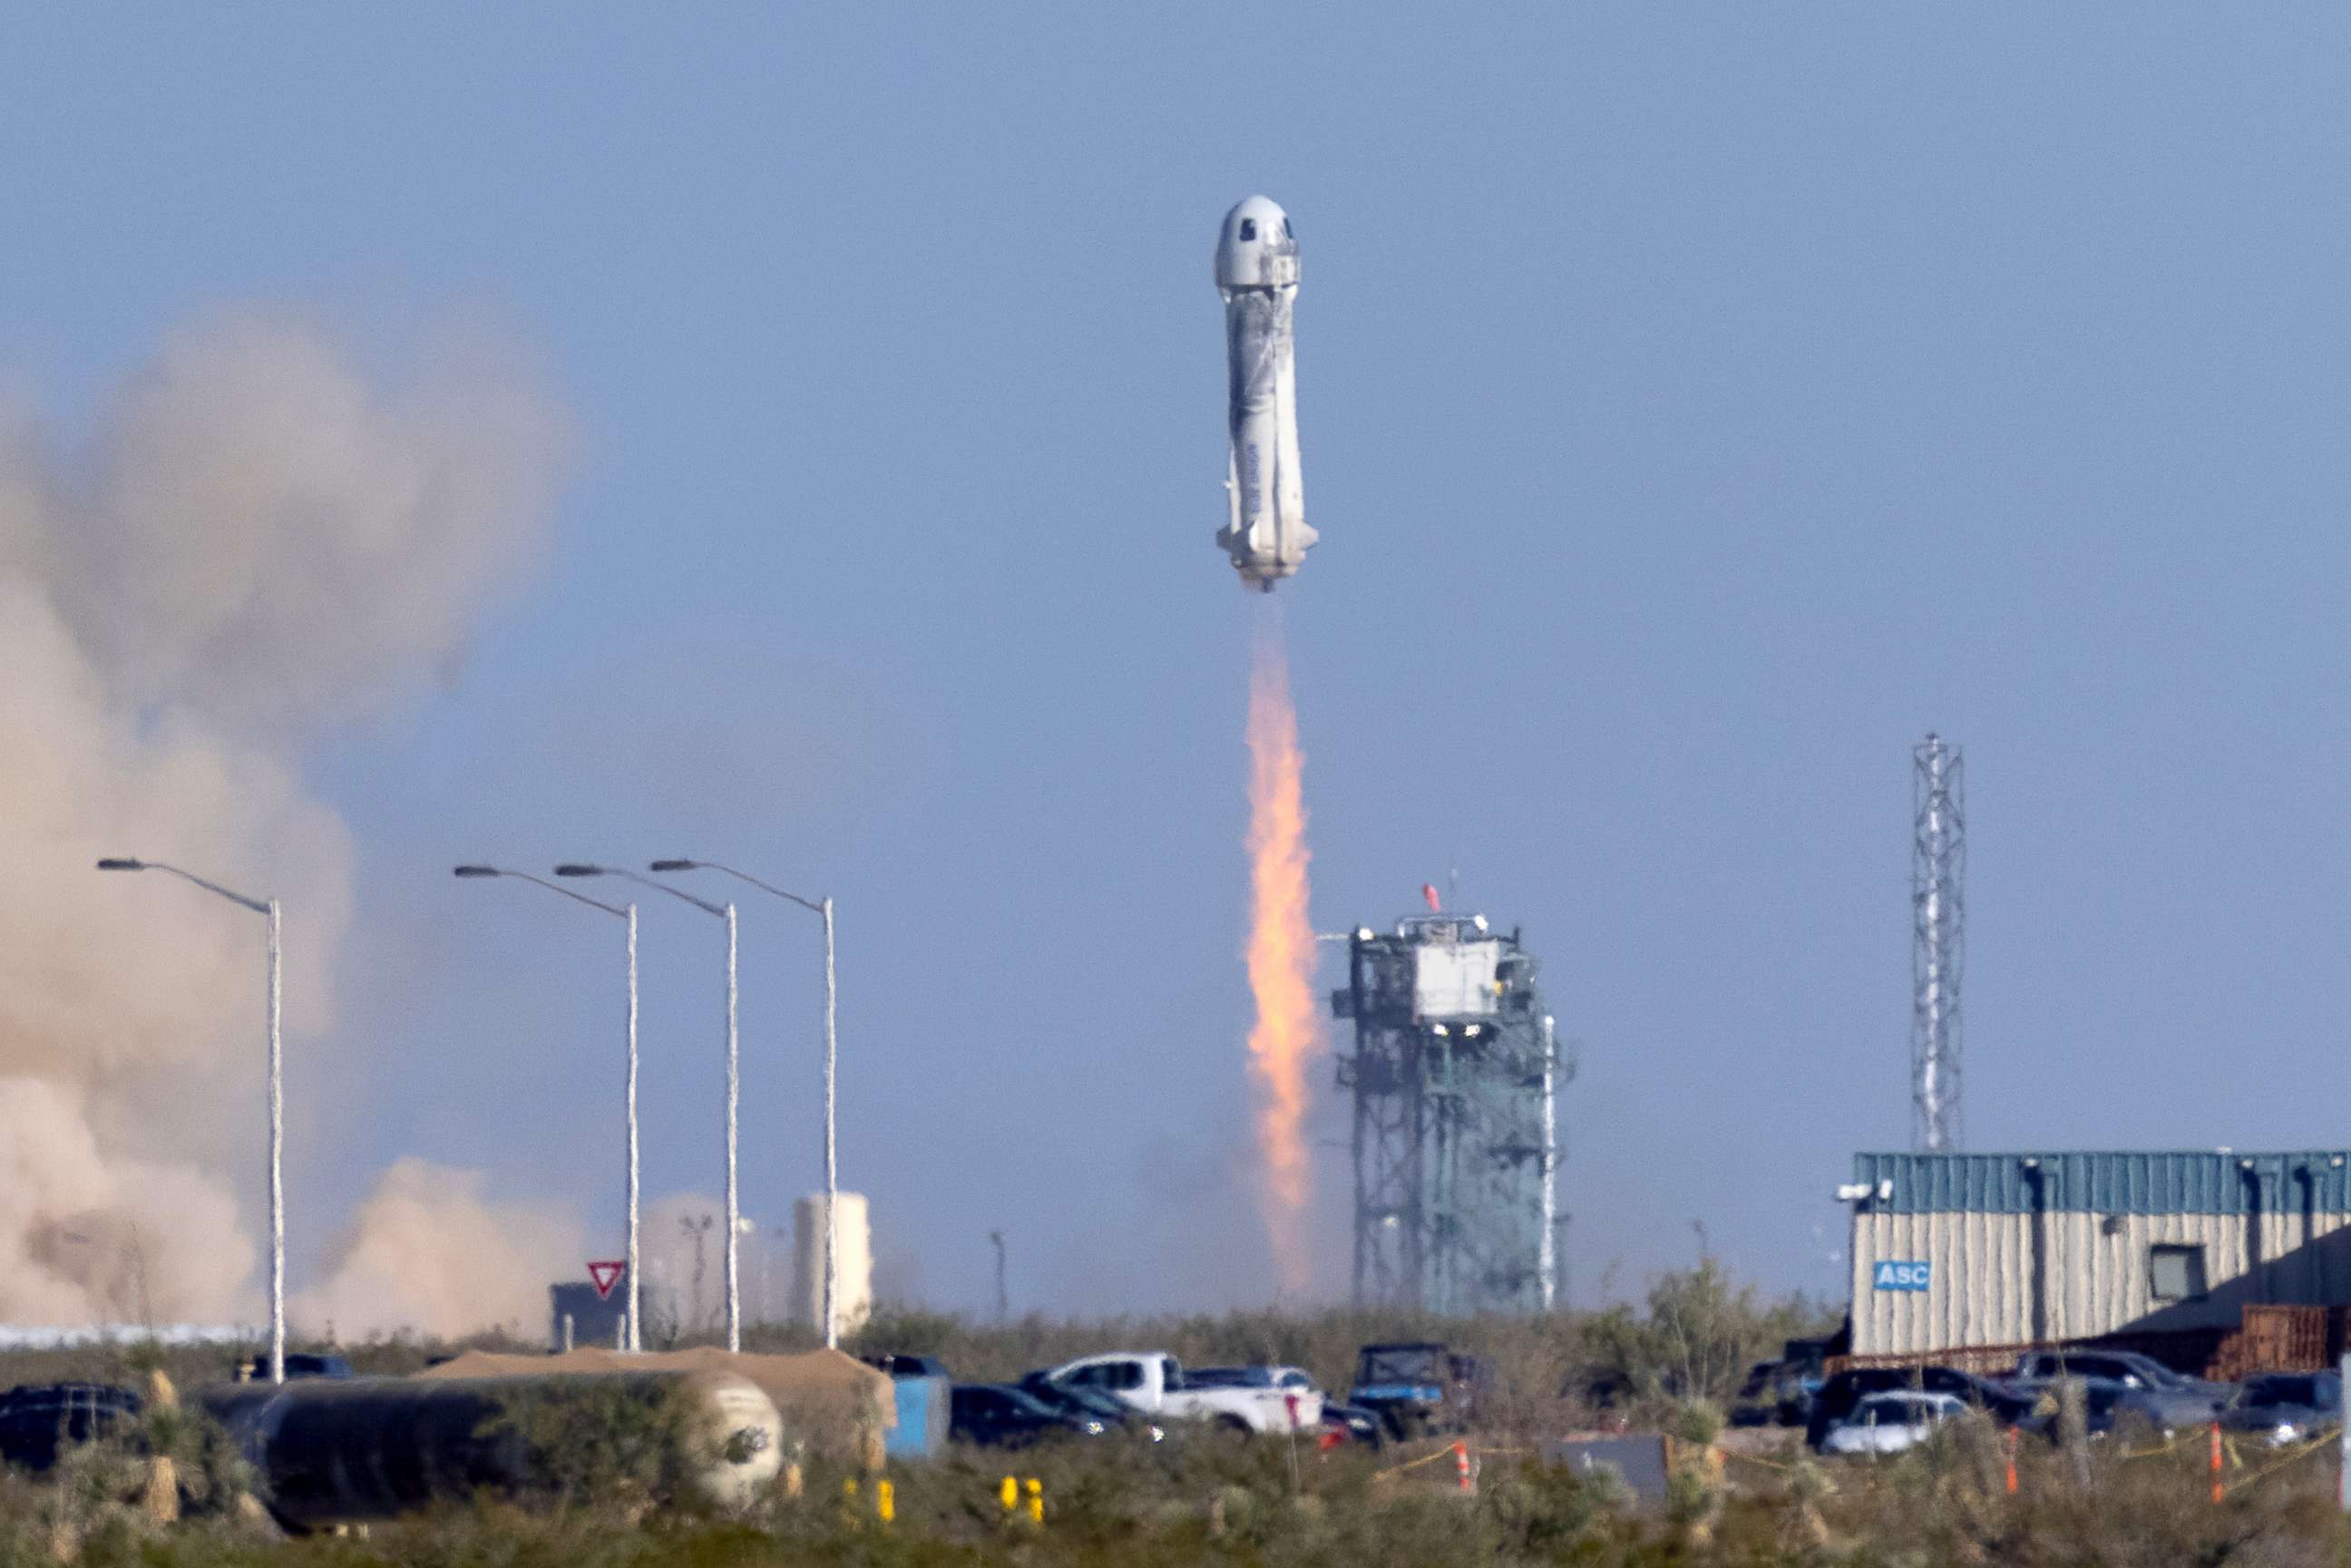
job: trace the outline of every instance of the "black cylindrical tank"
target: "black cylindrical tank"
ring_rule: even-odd
[[[465,1500],[482,1490],[512,1492],[534,1484],[528,1443],[504,1418],[519,1401],[579,1393],[590,1382],[650,1405],[684,1394],[693,1408],[690,1482],[706,1500],[738,1506],[776,1476],[781,1464],[781,1425],[772,1401],[749,1380],[728,1374],[631,1373],[438,1379],[300,1380],[279,1385],[241,1385],[208,1391],[200,1397],[263,1476],[268,1506],[282,1521],[304,1530],[385,1518],[437,1502]]]

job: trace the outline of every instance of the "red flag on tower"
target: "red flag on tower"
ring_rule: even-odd
[[[1421,891],[1429,908],[1433,913],[1441,912],[1441,905],[1438,893],[1432,883],[1424,883]]]

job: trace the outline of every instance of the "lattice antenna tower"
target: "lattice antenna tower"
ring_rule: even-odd
[[[1914,1145],[1928,1153],[1958,1149],[1961,1139],[1960,983],[1964,954],[1964,879],[1965,852],[1963,758],[1959,749],[1931,731],[1913,751],[1914,836],[1912,867],[1914,1007],[1911,1037],[1911,1075]]]

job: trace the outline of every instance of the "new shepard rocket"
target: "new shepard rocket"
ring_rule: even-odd
[[[1270,592],[1278,580],[1294,575],[1318,536],[1303,520],[1296,410],[1293,312],[1300,273],[1298,250],[1289,218],[1277,203],[1255,194],[1235,206],[1225,218],[1216,257],[1216,280],[1225,304],[1228,356],[1229,522],[1216,537],[1245,582]]]

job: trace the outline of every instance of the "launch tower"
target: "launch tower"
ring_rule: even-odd
[[[1404,919],[1386,936],[1361,927],[1350,940],[1350,984],[1332,995],[1333,1015],[1354,1022],[1354,1047],[1338,1059],[1338,1084],[1352,1092],[1354,1207],[1353,1293],[1357,1305],[1395,1305],[1447,1313],[1536,1311],[1553,1304],[1556,1276],[1556,1092],[1573,1071],[1562,1058],[1535,982],[1537,963],[1514,933],[1502,936],[1481,916],[1438,914]]]

